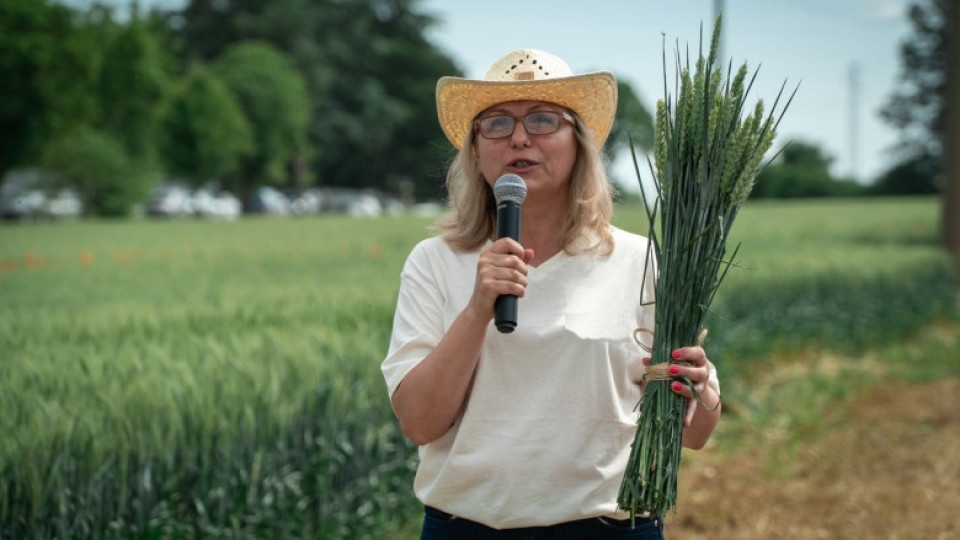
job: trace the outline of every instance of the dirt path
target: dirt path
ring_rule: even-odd
[[[691,539],[813,538],[844,539],[931,539],[960,538],[960,381],[952,380],[935,384],[887,386],[858,395],[833,408],[825,420],[831,427],[788,450],[769,447],[758,433],[753,451],[747,450],[726,457],[718,448],[692,454],[684,463],[680,479],[679,513],[668,518],[666,532],[670,540]]]

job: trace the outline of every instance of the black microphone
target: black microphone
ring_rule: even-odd
[[[523,179],[515,174],[507,174],[502,176],[497,180],[493,189],[497,205],[497,239],[508,237],[521,242],[521,208],[527,194],[526,184]],[[499,295],[495,301],[495,326],[502,333],[510,333],[517,327],[517,295]]]

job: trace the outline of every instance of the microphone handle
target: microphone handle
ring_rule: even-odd
[[[521,241],[521,205],[512,201],[504,201],[497,206],[497,238],[509,237],[519,242]],[[513,332],[517,325],[517,295],[499,295],[495,301],[495,327],[502,333],[508,333]]]
[[[495,301],[495,325],[498,331],[502,333],[510,333],[514,331],[517,325],[517,312],[518,298],[514,295],[499,295]]]

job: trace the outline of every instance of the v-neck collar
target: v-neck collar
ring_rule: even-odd
[[[534,275],[541,275],[547,273],[552,268],[562,264],[563,259],[569,258],[569,255],[562,249],[546,260],[542,262],[537,266],[528,265],[528,273]]]

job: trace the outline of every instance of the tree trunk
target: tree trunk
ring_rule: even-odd
[[[947,74],[945,102],[946,126],[942,155],[946,180],[942,197],[942,211],[941,236],[944,246],[952,256],[958,277],[960,274],[960,34],[960,0],[951,0],[948,8],[947,19]]]
[[[308,166],[306,157],[304,152],[298,150],[288,165],[289,174],[293,193],[298,196],[303,194],[307,186]]]

